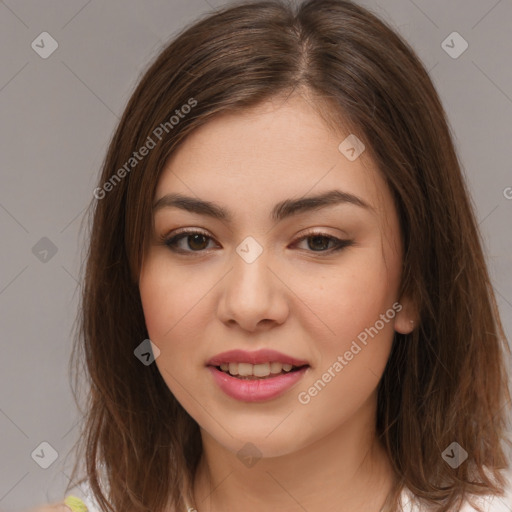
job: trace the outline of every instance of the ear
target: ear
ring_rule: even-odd
[[[395,317],[394,324],[394,328],[396,332],[403,334],[408,334],[414,330],[418,326],[419,320],[418,315],[414,306],[411,300],[407,297],[403,297],[398,301],[397,301],[401,308],[396,308],[397,313]]]

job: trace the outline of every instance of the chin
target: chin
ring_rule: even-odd
[[[309,444],[307,439],[304,439],[304,431],[299,428],[292,430],[275,426],[280,423],[273,421],[268,423],[262,422],[257,426],[250,428],[245,427],[242,425],[238,428],[228,428],[228,433],[223,429],[217,425],[208,432],[208,436],[214,439],[216,443],[220,444],[239,458],[249,457],[262,458],[267,458],[284,456],[297,451]]]

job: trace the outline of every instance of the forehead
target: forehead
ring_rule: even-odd
[[[167,162],[158,183],[155,195],[155,202],[167,193],[174,192],[195,196],[245,210],[264,207],[268,203],[268,209],[284,199],[320,193],[328,190],[337,189],[359,197],[377,210],[389,207],[386,201],[387,187],[366,150],[352,162],[338,146],[352,134],[341,126],[337,132],[328,127],[309,100],[297,95],[284,100],[275,98],[241,112],[219,115],[192,132]]]

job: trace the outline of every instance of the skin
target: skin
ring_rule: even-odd
[[[303,96],[295,95],[283,100],[275,98],[242,113],[219,116],[196,130],[168,161],[157,186],[155,201],[171,191],[214,202],[233,213],[232,224],[175,208],[164,208],[155,213],[153,237],[144,255],[139,286],[149,336],[161,352],[155,362],[170,390],[200,427],[204,451],[193,492],[198,512],[243,510],[250,512],[272,509],[286,512],[379,511],[392,482],[390,462],[375,437],[376,391],[391,350],[394,331],[411,332],[414,318],[408,299],[398,296],[402,256],[399,223],[389,189],[365,152],[352,163],[337,148],[348,132],[333,133]],[[278,398],[258,403],[241,402],[229,397],[217,387],[205,365],[211,356],[236,347],[250,351],[268,347],[307,361],[310,367],[299,383]],[[274,205],[280,201],[323,192],[336,188],[358,196],[372,208],[342,204],[300,214],[275,223],[268,215]],[[308,390],[364,330],[373,325],[398,300],[403,307],[306,406],[297,401],[299,392]],[[159,239],[182,227],[203,230],[210,238],[195,240],[185,237],[178,244],[188,254],[176,254]],[[264,252],[250,265],[235,250],[247,235],[257,240]],[[296,241],[310,229],[336,238],[353,240],[353,244],[333,253],[329,239]],[[262,456],[253,467],[246,467],[236,454],[248,441],[257,447]]]

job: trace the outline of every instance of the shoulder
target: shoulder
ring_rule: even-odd
[[[505,490],[505,494],[503,496],[491,495],[472,497],[470,502],[466,502],[459,512],[474,512],[479,510],[472,505],[473,503],[479,506],[479,508],[485,512],[512,512],[512,477],[507,474],[507,486]]]
[[[67,494],[75,496],[79,498],[83,501],[87,508],[89,512],[102,512],[93,495],[89,482],[86,481],[80,485],[72,488]],[[176,512],[173,508],[170,512]]]
[[[490,495],[476,496],[472,495],[470,500],[466,500],[458,512],[478,512],[474,505],[478,506],[483,512],[512,512],[512,467],[502,472],[506,482],[504,491],[504,495],[500,496],[489,494]],[[402,493],[401,498],[402,507],[404,512],[423,512],[423,509],[414,495],[409,489],[405,488]]]
[[[101,512],[101,511],[93,495],[92,491],[88,482],[85,482],[80,485],[74,487],[67,492],[66,495],[72,495],[77,497],[81,499],[87,507],[88,512]]]
[[[474,497],[470,499],[481,508],[485,512],[512,512],[512,466],[505,470],[503,470],[502,474],[505,480],[505,484],[504,495],[500,496],[494,495],[489,495]],[[460,512],[473,512],[477,510],[470,502],[465,503]]]

